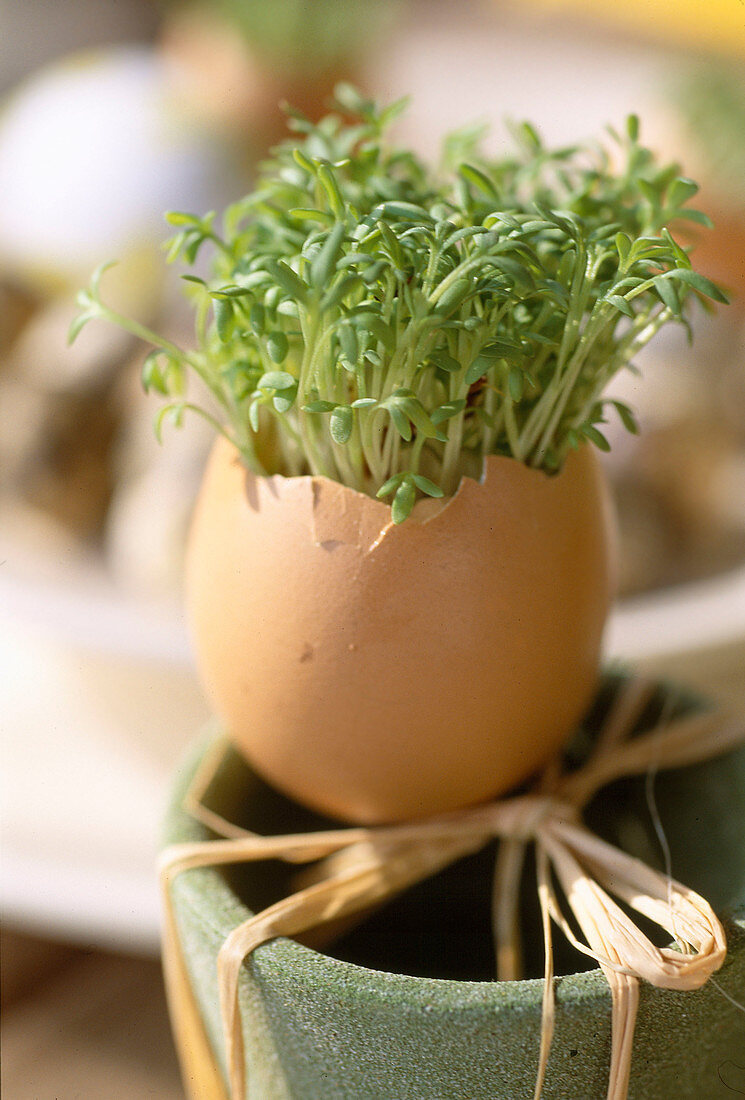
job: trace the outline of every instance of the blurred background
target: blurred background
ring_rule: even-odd
[[[467,122],[488,122],[494,151],[507,140],[506,120],[531,119],[550,143],[583,140],[637,112],[645,141],[703,185],[696,202],[717,224],[701,243],[696,266],[729,288],[732,306],[697,318],[692,348],[682,332],[664,333],[639,362],[644,376],[619,379],[612,393],[636,407],[642,436],[616,438],[608,463],[621,520],[622,598],[608,632],[607,653],[745,705],[745,7],[740,0],[624,0],[288,0],[4,0],[0,10],[0,731],[2,735],[3,1085],[14,1100],[182,1096],[169,1037],[157,963],[158,915],[153,866],[159,820],[171,773],[208,716],[192,673],[178,595],[183,536],[210,437],[193,421],[159,448],[151,426],[156,404],[141,393],[138,376],[144,352],[118,331],[91,324],[71,350],[65,344],[76,292],[101,260],[120,259],[108,278],[107,299],[143,320],[188,341],[175,273],[163,269],[164,211],[218,209],[250,188],[256,163],[283,132],[282,99],[318,118],[339,78],[387,101],[409,94],[412,102],[396,136],[435,157],[442,134]]]

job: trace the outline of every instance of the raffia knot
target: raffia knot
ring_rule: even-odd
[[[505,801],[494,803],[494,837],[505,837],[506,831],[511,839],[519,843],[526,844],[536,841],[546,828],[555,823],[577,823],[580,819],[580,809],[568,800],[548,795],[524,795]]]

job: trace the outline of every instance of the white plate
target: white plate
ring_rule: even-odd
[[[193,674],[183,622],[176,608],[146,608],[118,593],[98,569],[75,566],[47,579],[29,579],[7,556],[0,573],[0,712],[2,716],[3,918],[10,923],[45,934],[135,951],[155,951],[158,937],[158,907],[154,870],[159,823],[172,773],[180,757],[209,716]]]
[[[150,609],[119,594],[97,568],[70,568],[65,578],[30,579],[8,559],[0,571],[0,707],[2,715],[3,915],[7,922],[53,936],[136,952],[157,951],[159,917],[154,867],[159,823],[175,766],[209,716],[193,675],[182,618],[176,609]],[[702,654],[745,643],[745,568],[715,580],[630,601],[613,612],[608,631],[606,655],[636,664]]]
[[[632,598],[619,605],[612,615],[606,636],[606,647],[609,657],[637,661],[661,660],[736,645],[745,641],[745,565],[736,569],[709,579]]]

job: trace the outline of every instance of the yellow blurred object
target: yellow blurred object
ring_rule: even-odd
[[[693,49],[699,52],[714,52],[745,57],[745,3],[741,0],[642,0],[625,0],[621,5],[614,0],[533,0],[536,6],[548,10],[570,12],[594,22],[630,31],[636,35],[659,40],[669,45]]]

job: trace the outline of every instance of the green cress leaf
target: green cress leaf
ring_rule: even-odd
[[[396,339],[392,328],[379,318],[372,314],[365,314],[363,323],[366,330],[372,334],[385,348],[390,353],[394,352],[396,345]]]
[[[516,286],[531,290],[535,287],[535,280],[530,268],[525,265],[524,261],[519,260],[512,257],[503,255],[495,258],[493,262],[500,272],[502,272],[511,278],[514,282]]]
[[[688,255],[673,238],[666,226],[665,226],[662,230],[662,239],[672,248],[674,255],[674,259],[679,268],[688,269],[692,266]]]
[[[143,389],[147,392],[154,391],[164,396],[168,396],[171,392],[166,373],[161,367],[161,359],[163,354],[158,348],[148,353],[143,363],[141,374]]]
[[[432,224],[435,220],[431,213],[423,207],[409,202],[389,201],[383,203],[373,211],[373,215],[387,219],[401,219],[420,224]]]
[[[259,303],[255,303],[250,307],[249,317],[249,321],[251,329],[255,336],[260,337],[264,334],[266,326],[266,312],[264,306]]]
[[[265,290],[262,301],[266,310],[273,315],[278,312],[279,306],[285,298],[281,287],[277,285],[271,285]]]
[[[383,212],[381,207],[377,212],[379,216],[376,229],[384,254],[392,261],[396,268],[403,269],[404,255],[399,239],[381,215]]]
[[[568,286],[571,282],[576,263],[577,253],[575,248],[570,248],[562,256],[556,275],[557,282],[563,286]]]
[[[416,428],[418,432],[421,432],[427,438],[435,438],[438,434],[437,430],[417,397],[413,396],[404,396],[400,398],[399,405],[400,408]]]
[[[592,442],[601,450],[605,452],[610,451],[610,444],[604,435],[593,425],[586,424],[580,429],[582,436]]]
[[[154,427],[157,441],[162,444],[162,434],[164,422],[168,420],[176,427],[180,427],[183,421],[183,416],[186,406],[184,402],[172,402],[162,407],[156,416]]]
[[[330,432],[332,437],[336,443],[342,445],[347,443],[352,433],[354,420],[354,415],[352,409],[348,406],[337,406],[331,414],[330,423]]]
[[[277,330],[270,333],[266,339],[266,345],[269,356],[274,363],[279,364],[283,363],[287,356],[289,348],[289,343],[285,334],[281,330]]]
[[[309,287],[284,261],[267,260],[266,269],[279,287],[296,300],[304,304],[308,301]]]
[[[401,484],[405,476],[403,473],[398,473],[391,476],[378,490],[376,494],[377,498],[381,499],[392,494]]]
[[[675,280],[685,283],[700,294],[723,304],[729,304],[729,299],[717,285],[703,275],[687,268],[679,268],[659,277],[660,279]]]
[[[164,219],[170,226],[177,227],[193,226],[199,223],[201,219],[197,216],[183,212],[173,211],[167,211],[164,215]]]
[[[525,377],[523,373],[519,368],[514,367],[510,369],[508,376],[508,388],[513,402],[518,403],[522,398],[525,387]]]
[[[345,209],[344,200],[335,174],[330,164],[326,163],[319,163],[317,170],[318,178],[327,196],[332,213],[337,220],[342,221],[345,217]]]
[[[356,364],[359,358],[359,343],[355,328],[349,324],[342,324],[338,330],[338,335],[342,352],[347,359],[352,364]]]
[[[440,498],[444,496],[443,490],[430,480],[423,476],[418,474],[413,474],[412,479],[416,487],[426,495],[435,498]]]
[[[494,363],[493,358],[479,354],[472,362],[465,374],[465,384],[469,386],[473,385],[484,376]]]
[[[217,290],[212,292],[214,298],[221,299],[219,298],[238,299],[248,296],[251,289],[235,284],[221,287]]]
[[[434,409],[431,415],[431,421],[435,426],[449,419],[462,413],[466,406],[466,402],[463,398],[459,400],[447,403]]]
[[[416,498],[416,490],[413,480],[405,479],[400,485],[395,494],[392,507],[392,516],[394,523],[398,525],[406,520],[412,511]]]
[[[460,372],[462,368],[461,363],[446,351],[441,350],[432,354],[431,358],[437,367],[449,374],[456,374]]]
[[[292,155],[295,162],[307,173],[312,177],[315,177],[317,166],[300,148],[294,148],[292,151]]]
[[[670,310],[673,315],[678,316],[681,311],[681,303],[673,282],[668,279],[656,276],[653,280],[653,284],[658,293],[660,298],[665,306]]]
[[[272,400],[272,404],[275,410],[280,414],[284,415],[293,407],[297,393],[297,385],[295,384],[285,390],[275,392]]]
[[[261,398],[255,398],[250,402],[248,415],[251,428],[257,434],[260,430],[260,409],[263,403]]]
[[[215,299],[213,302],[213,307],[217,332],[220,339],[223,343],[227,343],[232,337],[235,327],[235,316],[232,302],[228,299]]]
[[[610,402],[615,408],[625,428],[631,434],[639,434],[639,426],[633,411],[624,403],[614,399]]]
[[[100,297],[101,268],[79,299],[71,337],[93,318],[114,322],[152,347],[143,367],[143,386],[167,398],[181,393],[183,379],[195,373],[217,414],[201,413],[236,442],[247,468],[266,474],[260,455],[271,453],[272,468],[286,474],[321,473],[393,502],[396,523],[408,516],[418,496],[454,493],[461,477],[490,453],[512,455],[528,465],[554,471],[583,440],[605,449],[602,408],[611,402],[629,432],[637,427],[629,408],[602,398],[602,389],[656,331],[671,319],[689,330],[698,300],[725,302],[721,289],[694,270],[692,259],[666,227],[683,219],[706,225],[706,216],[686,206],[697,190],[675,165],[660,164],[640,142],[638,120],[633,115],[605,147],[549,148],[528,122],[514,130],[514,148],[494,159],[483,151],[483,130],[471,127],[447,138],[441,168],[431,168],[409,150],[394,147],[384,131],[403,104],[381,108],[348,85],[337,90],[337,111],[316,123],[290,111],[292,134],[258,169],[255,190],[225,210],[219,235],[214,214],[169,213],[170,257],[192,264],[203,248],[212,254],[210,274],[187,272],[184,288],[194,312],[196,347],[189,352],[111,309]],[[193,408],[183,400],[166,404],[157,427]],[[329,415],[328,432],[317,418]]]
[[[473,288],[471,281],[465,278],[456,281],[439,297],[433,309],[440,315],[448,316],[456,310],[472,292]]]
[[[320,304],[320,308],[321,312],[331,310],[340,305],[343,300],[360,285],[361,278],[358,274],[350,273],[336,281],[322,298]]]
[[[330,231],[322,247],[311,263],[310,276],[310,284],[317,289],[325,288],[334,270],[341,251],[346,231],[345,225],[339,221]]]
[[[291,388],[296,384],[296,380],[292,375],[287,372],[281,371],[270,371],[262,375],[258,382],[257,387],[261,390],[269,390],[281,392]]]
[[[539,153],[542,148],[542,141],[535,127],[529,121],[523,121],[518,128],[518,136],[527,147],[534,153]]]
[[[699,185],[691,180],[683,177],[679,177],[672,182],[667,192],[666,201],[668,208],[676,209],[681,206],[698,193],[699,189]]]
[[[392,404],[387,407],[394,425],[401,438],[407,442],[411,441],[413,433],[411,425],[409,420],[398,404]]]
[[[183,253],[186,260],[191,264],[195,262],[199,251],[207,238],[198,232],[185,234],[184,238]],[[180,427],[180,421],[175,425]]]
[[[310,208],[296,208],[288,211],[290,217],[294,218],[301,221],[316,221],[321,223],[330,225],[334,224],[334,219],[332,215],[326,211]]]
[[[385,258],[366,267],[360,277],[366,286],[372,286],[375,282],[379,280],[384,273],[390,266],[389,262]]]
[[[488,199],[498,201],[497,193],[495,183],[485,172],[473,165],[466,164],[462,164],[459,169],[460,176],[484,194]]]
[[[627,234],[620,232],[615,235],[615,245],[620,259],[622,263],[625,263],[629,255],[631,247],[631,241]]]
[[[706,214],[700,210],[687,208],[675,211],[675,218],[679,220],[681,219],[693,222],[711,230],[714,226],[712,219]]]
[[[623,297],[617,294],[612,294],[607,296],[605,300],[625,315],[629,317],[634,317],[634,312],[629,302]]]

